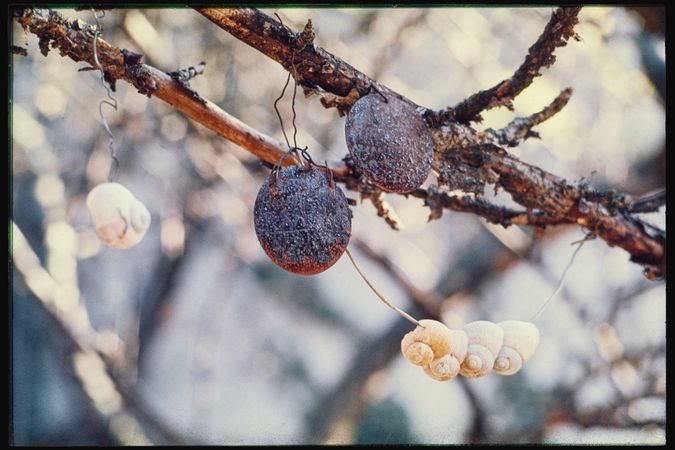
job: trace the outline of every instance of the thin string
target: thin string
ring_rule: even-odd
[[[292,103],[292,111],[293,115],[292,122],[294,132],[293,137],[294,148],[298,148],[297,143],[297,137],[298,129],[296,125],[296,119],[297,115],[295,107],[297,88],[298,83],[297,80],[297,71],[295,67],[295,50],[293,50],[291,61],[291,65],[293,69],[294,88],[293,92]]]
[[[582,239],[571,244],[578,244],[578,246],[573,253],[567,265],[563,271],[561,277],[555,290],[543,304],[539,309],[529,320],[530,322],[540,315],[547,305],[561,289],[562,287],[568,271],[572,265],[578,253],[584,244],[589,240],[595,237],[594,233],[590,233]]]
[[[351,261],[351,262],[359,274],[366,283],[382,302],[395,311],[400,315],[409,321],[417,326],[422,326],[417,320],[407,313],[389,302],[370,282],[366,276],[362,272],[356,263],[349,249],[346,249],[346,253]]]
[[[274,101],[274,108],[280,123],[282,132],[287,145],[290,151],[294,148],[290,146],[290,142],[286,134],[284,125],[283,120],[277,105],[279,101],[283,98],[286,89],[290,81],[291,73],[289,72],[284,86],[279,97]]]
[[[109,182],[113,181],[119,166],[119,161],[115,154],[115,150],[113,146],[114,142],[114,136],[110,129],[102,110],[103,105],[106,104],[113,108],[116,112],[118,109],[118,104],[117,100],[112,94],[111,88],[105,80],[105,73],[99,61],[97,53],[97,41],[102,29],[99,20],[105,17],[105,11],[102,11],[101,17],[97,15],[95,10],[92,7],[92,12],[96,22],[96,29],[94,33],[93,46],[93,54],[95,65],[101,72],[101,82],[105,89],[106,89],[108,100],[104,99],[100,101],[98,107],[100,119],[109,137],[109,145],[110,153],[113,163],[110,169],[108,179]]]
[[[295,107],[297,92],[297,88],[298,84],[297,79],[297,70],[295,66],[295,48],[292,48],[291,63],[292,72],[289,71],[284,87],[279,97],[275,100],[274,105],[277,115],[281,124],[282,131],[288,147],[292,150],[300,150],[297,144],[297,137],[298,129],[296,123],[297,113]],[[283,97],[285,95],[285,91],[290,81],[291,75],[293,75],[294,84],[292,100],[291,106],[292,110],[293,142],[293,146],[291,147],[289,140],[286,134],[281,115],[278,109],[277,104]],[[274,13],[281,25],[285,27],[281,18],[277,13]],[[303,157],[305,157],[307,148],[302,150]],[[311,162],[311,158],[305,158]]]

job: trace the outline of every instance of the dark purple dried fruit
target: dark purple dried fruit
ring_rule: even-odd
[[[421,116],[413,106],[397,98],[388,96],[386,103],[380,94],[369,94],[359,99],[352,107],[347,116],[345,125],[346,143],[356,167],[371,182],[385,191],[403,193],[410,192],[421,186],[430,173],[433,150],[433,142],[430,133]]]
[[[257,196],[254,208],[254,223],[257,236],[266,254],[278,265],[284,269],[297,274],[310,275],[322,272],[332,266],[345,251],[350,238],[352,213],[342,190],[332,182],[330,175],[326,170],[309,166],[292,166],[281,170],[277,177],[274,171],[262,186]]]

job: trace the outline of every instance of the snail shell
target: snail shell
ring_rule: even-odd
[[[405,358],[414,365],[425,366],[429,365],[434,360],[440,358],[450,352],[452,340],[452,333],[443,323],[433,320],[426,319],[418,322],[423,326],[418,326],[412,331],[406,334],[403,338],[401,344],[401,350]]]
[[[452,379],[459,375],[461,363],[466,358],[468,343],[468,338],[466,333],[462,330],[450,330],[451,336],[451,348],[450,352],[434,360],[422,368],[428,376],[438,381],[447,381]]]
[[[89,193],[86,200],[87,207],[97,234],[104,243],[110,247],[122,249],[133,247],[142,239],[149,227],[151,219],[150,214],[145,205],[135,198],[129,190],[119,183],[110,182],[100,184],[93,188]]]
[[[477,321],[466,324],[463,328],[467,335],[468,339],[468,343],[467,354],[460,367],[460,374],[466,377],[473,378],[483,376],[492,369],[496,358],[502,346],[504,332],[500,326],[492,322],[486,321]]]
[[[519,371],[523,365],[534,353],[538,345],[540,336],[538,330],[534,324],[527,322],[511,320],[503,321],[498,324],[504,332],[502,348],[500,350],[494,362],[493,370],[498,374],[507,376],[512,375]]]

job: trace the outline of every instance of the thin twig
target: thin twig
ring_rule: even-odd
[[[511,103],[513,99],[533,82],[534,78],[540,75],[540,70],[553,64],[555,60],[554,52],[557,47],[566,45],[568,39],[572,37],[577,38],[574,27],[578,21],[577,17],[581,7],[575,6],[558,8],[553,13],[543,32],[538,39],[530,48],[524,62],[516,71],[512,77],[504,80],[493,87],[475,94],[453,107],[438,113],[442,121],[452,120],[460,122],[481,121],[480,112],[498,106],[506,106],[512,108]]]
[[[533,137],[540,138],[539,134],[533,131],[532,128],[550,118],[562,109],[568,102],[572,94],[572,88],[566,88],[544,109],[527,117],[516,118],[504,128],[497,130],[488,129],[484,132],[489,135],[497,144],[511,147],[515,147],[522,141],[528,138]]]

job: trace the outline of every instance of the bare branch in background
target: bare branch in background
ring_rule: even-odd
[[[55,294],[60,285],[42,265],[17,225],[12,223],[13,244],[11,262],[23,276],[25,284],[31,291],[39,306],[43,308],[56,325],[59,332],[72,347],[71,356],[76,373],[92,402],[98,407],[99,402],[106,403],[104,410],[108,412],[109,418],[124,411],[134,418],[141,434],[131,445],[147,445],[149,436],[156,435],[164,443],[181,445],[187,442],[159,418],[143,400],[142,395],[117,367],[121,357],[119,350],[103,344],[111,340],[110,336],[104,337],[91,327],[87,311],[82,304],[74,305],[57,300]],[[123,401],[122,408],[111,408],[110,404],[113,394],[104,389],[87,389],[89,383],[101,385],[101,377],[108,377],[114,388]],[[124,443],[124,437],[117,436]],[[115,340],[121,342],[118,336]]]

